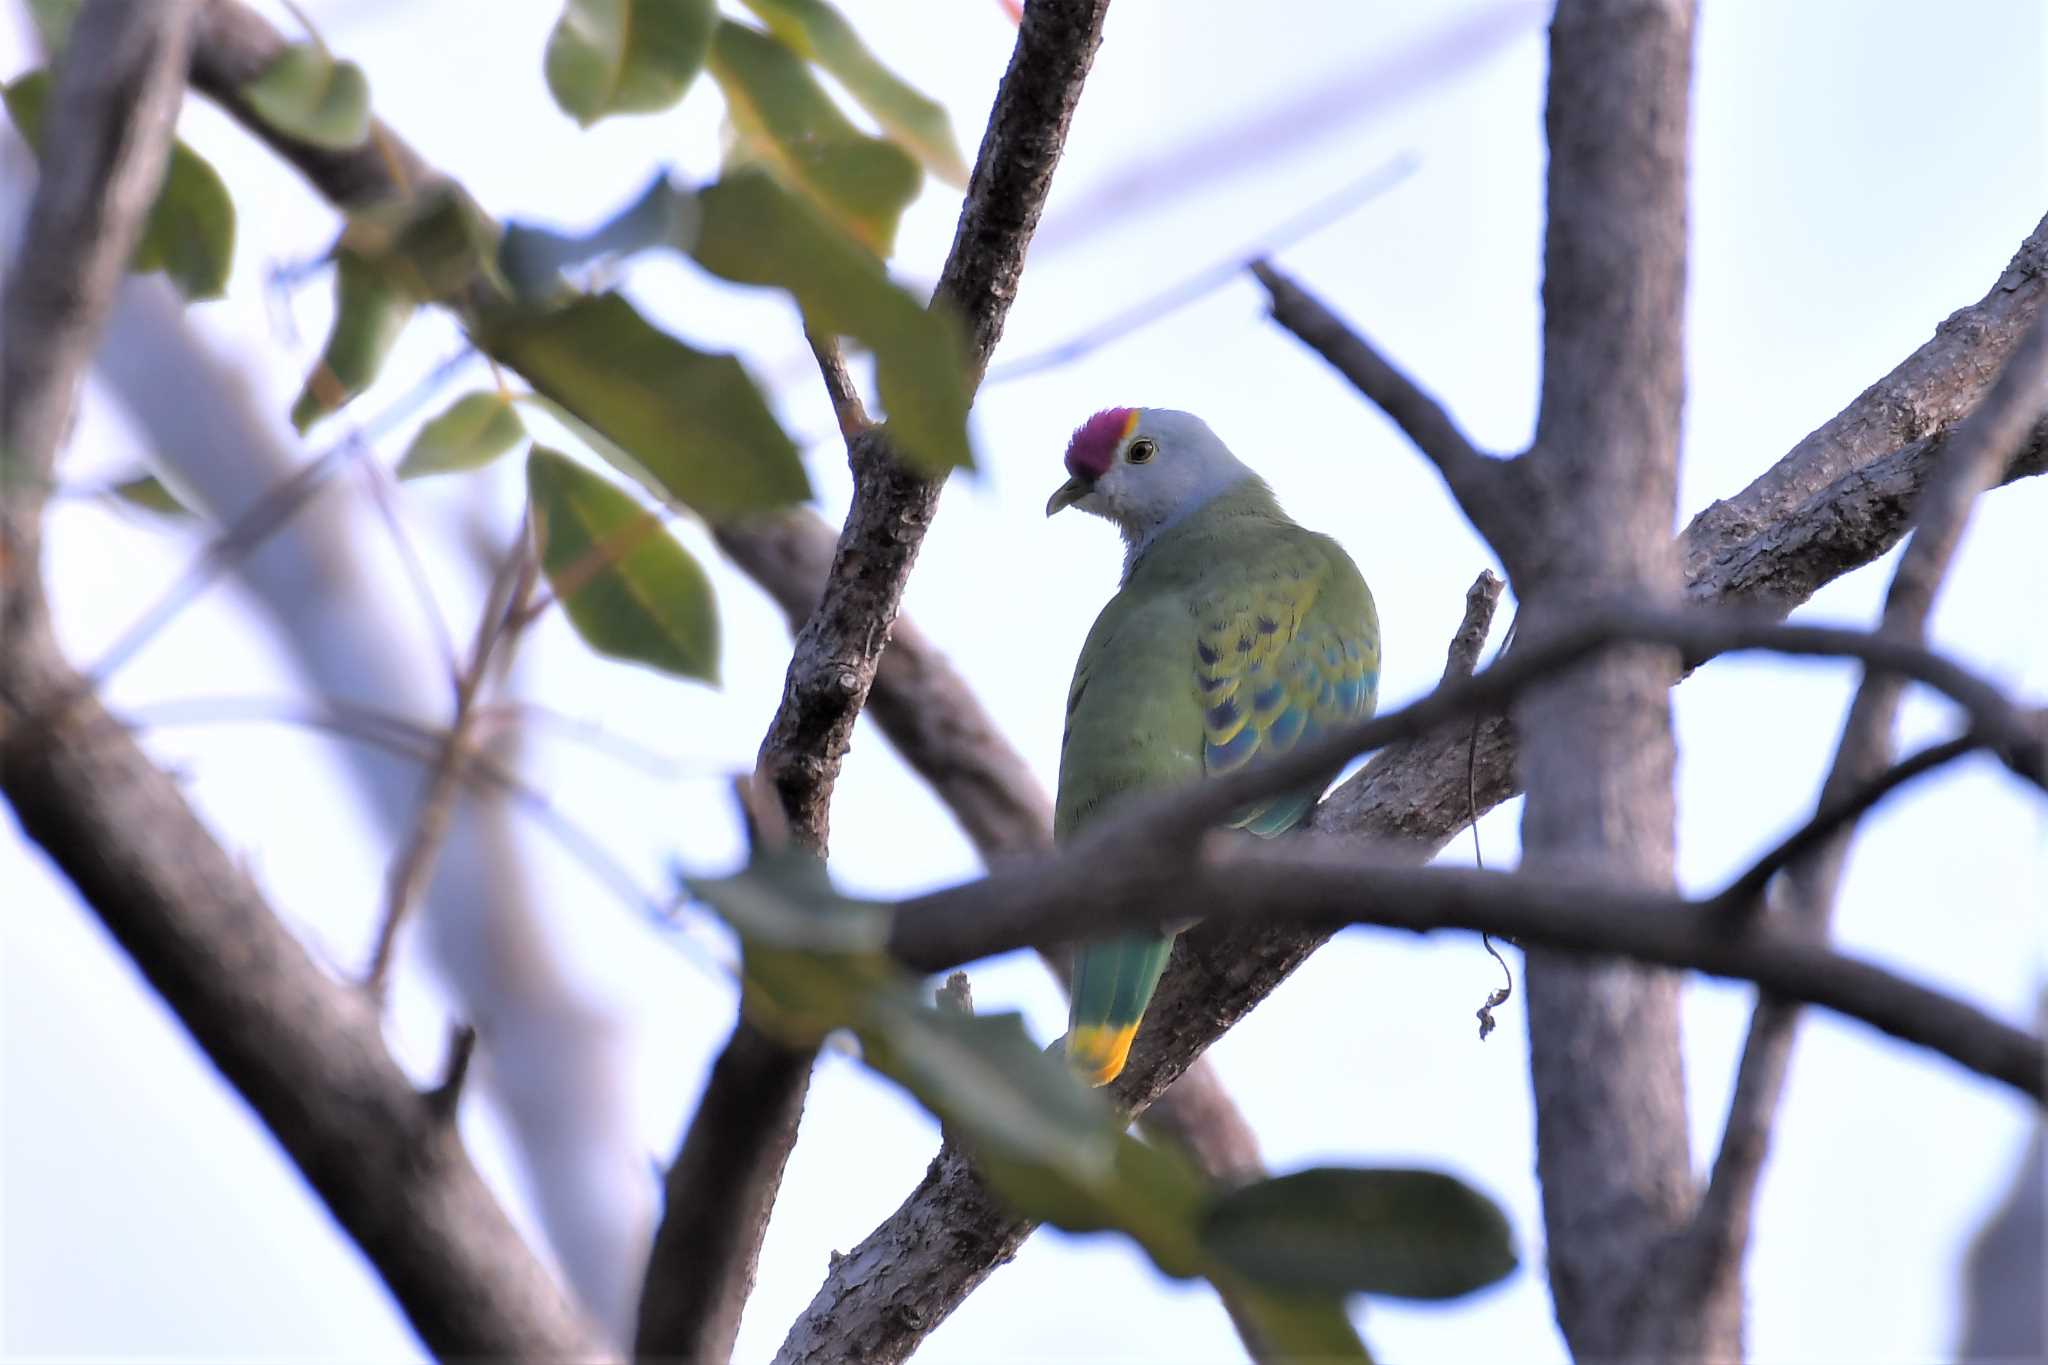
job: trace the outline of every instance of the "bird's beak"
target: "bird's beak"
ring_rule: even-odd
[[[1080,500],[1093,490],[1093,482],[1077,474],[1060,486],[1049,499],[1046,508],[1046,515],[1049,517]]]

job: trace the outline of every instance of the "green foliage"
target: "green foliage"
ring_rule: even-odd
[[[1472,1292],[1503,1279],[1517,1264],[1507,1218],[1489,1199],[1453,1176],[1428,1170],[1315,1168],[1263,1181],[1222,1196],[1208,1213],[1201,1236],[1218,1259],[1250,1279],[1284,1288],[1329,1293],[1357,1291],[1417,1299],[1446,1299]]]
[[[888,256],[902,211],[917,193],[921,177],[917,161],[897,143],[867,135],[853,125],[794,53],[769,35],[742,24],[720,20],[712,47],[709,69],[725,94],[738,141],[739,159],[767,165],[788,185],[813,200],[830,218],[879,256]]]
[[[519,372],[538,391],[605,438],[597,452],[660,495],[678,502],[716,523],[807,499],[810,490],[797,452],[740,363],[730,355],[701,353],[650,324],[620,295],[580,296],[559,310],[503,309],[479,323],[475,335],[485,350]]]
[[[909,1090],[968,1149],[993,1188],[1019,1212],[1073,1232],[1116,1231],[1138,1243],[1164,1274],[1212,1279],[1277,1357],[1341,1360],[1367,1358],[1342,1306],[1343,1295],[1358,1289],[1426,1298],[1459,1294],[1499,1279],[1515,1264],[1505,1219],[1488,1200],[1449,1176],[1413,1171],[1312,1171],[1219,1192],[1178,1153],[1130,1137],[1125,1116],[1029,1039],[1018,1015],[966,1016],[927,1004],[915,980],[887,959],[888,910],[835,895],[815,859],[763,855],[738,876],[691,884],[741,935],[748,1014],[796,1042],[814,1042],[833,1029],[849,1029],[859,1037],[865,1063]]]
[[[188,299],[200,301],[222,297],[231,267],[236,223],[233,203],[219,175],[205,159],[179,141],[173,143],[162,183],[143,228],[130,268],[140,274],[161,270]],[[10,116],[30,146],[40,147],[44,109],[51,89],[51,77],[45,69],[24,74],[5,87],[4,98]]]
[[[549,40],[545,58],[545,78],[558,105],[586,128],[609,114],[658,112],[676,105],[704,64],[716,21],[716,0],[568,0]]]
[[[125,503],[163,517],[176,520],[194,519],[198,515],[156,475],[144,473],[113,484],[108,491]]]
[[[528,456],[527,471],[531,514],[543,569],[565,613],[583,640],[601,654],[716,684],[718,676],[719,630],[714,594],[704,570],[660,524],[659,515],[563,455],[536,444]]]
[[[479,281],[500,285],[497,270],[500,230],[464,190],[448,182],[435,182],[405,197],[375,204],[351,214],[336,249],[354,255],[378,276],[386,288],[419,303],[435,302],[462,305]]]
[[[918,157],[936,177],[964,190],[969,173],[945,108],[902,81],[873,55],[838,9],[820,0],[743,0],[777,38],[798,55],[831,73],[889,135]]]
[[[83,0],[28,0],[27,9],[45,50],[52,54],[60,54],[66,46],[70,29]]]
[[[286,46],[265,70],[241,87],[240,94],[263,121],[274,129],[306,143],[332,150],[345,150],[362,144],[370,134],[369,87],[363,71],[353,62],[337,61],[321,44],[304,41]]]
[[[701,194],[701,222],[693,254],[708,270],[738,283],[784,287],[798,300],[810,329],[821,335],[850,335],[867,345],[876,356],[878,385],[894,446],[913,466],[934,475],[973,463],[966,425],[970,396],[962,340],[949,315],[927,309],[889,279],[878,259],[765,172],[750,168],[734,170]]]
[[[393,287],[375,263],[354,251],[340,250],[335,259],[335,317],[322,354],[303,385],[290,413],[293,426],[301,432],[338,410],[373,382],[392,346],[412,316],[416,305],[401,291]]]
[[[512,449],[527,433],[509,395],[494,389],[466,394],[439,415],[424,424],[402,458],[395,473],[400,480],[480,468]]]

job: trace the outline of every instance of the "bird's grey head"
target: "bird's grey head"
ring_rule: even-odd
[[[1134,559],[1151,539],[1217,495],[1253,476],[1205,423],[1187,412],[1153,408],[1113,408],[1097,413],[1075,431],[1064,461],[1071,477],[1052,496],[1047,505],[1048,517],[1070,505],[1116,523]]]

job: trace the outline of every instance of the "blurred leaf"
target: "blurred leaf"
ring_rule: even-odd
[[[576,237],[515,222],[507,225],[498,253],[499,267],[517,297],[531,301],[544,300],[559,289],[563,270],[600,257],[624,255],[658,245],[686,250],[697,235],[700,209],[695,195],[676,186],[663,171],[635,203],[591,233]]]
[[[726,95],[730,117],[745,154],[772,168],[787,185],[812,199],[828,216],[880,257],[889,255],[902,211],[918,191],[920,176],[917,160],[893,142],[868,136],[852,125],[794,52],[770,36],[745,25],[721,19],[711,48],[711,71]]]
[[[1328,1293],[1363,1292],[1419,1299],[1446,1299],[1469,1293],[1506,1277],[1517,1265],[1508,1219],[1490,1199],[1454,1177],[1427,1170],[1316,1168],[1255,1183],[1223,1195],[1208,1212],[1201,1238],[1212,1254],[1237,1272],[1259,1283],[1289,1290]]]
[[[28,0],[28,12],[46,52],[60,55],[68,41],[69,31],[83,0]]]
[[[346,150],[362,144],[370,134],[369,86],[366,78],[356,63],[336,60],[324,47],[308,41],[287,45],[259,75],[242,85],[239,92],[265,124],[300,141],[331,150]]]
[[[936,1009],[914,998],[878,999],[872,1023],[883,1045],[887,1069],[932,1109],[944,1115],[982,1151],[996,1152],[1016,1161],[1053,1168],[1078,1182],[1105,1180],[1114,1166],[1119,1129],[1110,1106],[1100,1095],[1079,1084],[1068,1068],[1029,1039],[1019,1014],[964,1015]]]
[[[571,623],[589,646],[601,654],[647,665],[672,674],[717,683],[719,642],[716,605],[710,581],[696,561],[660,526],[659,517],[614,486],[559,453],[536,444],[529,455],[527,469],[531,511],[544,571]]]
[[[112,485],[109,490],[114,496],[131,505],[165,517],[180,519],[195,518],[199,515],[174,493],[159,477],[149,474],[142,474]]]
[[[884,955],[890,915],[883,907],[842,897],[833,889],[822,860],[799,849],[756,850],[747,868],[730,877],[688,880],[690,892],[717,910],[743,940],[743,1005],[750,1020],[791,1046],[814,1045],[834,1030],[856,1026],[864,1019],[871,996],[901,989],[903,971]]]
[[[340,251],[335,260],[336,312],[322,355],[305,382],[290,412],[293,426],[302,433],[315,422],[341,408],[373,382],[393,344],[413,315],[415,304],[388,284],[382,272],[354,252]]]
[[[875,57],[841,13],[821,0],[744,0],[748,6],[788,48],[804,58],[815,62],[833,75],[889,135],[921,159],[936,177],[957,188],[964,189],[969,175],[946,110],[897,77]]]
[[[856,337],[875,354],[880,397],[887,413],[892,444],[911,466],[932,477],[973,463],[966,423],[970,400],[962,337],[948,314],[927,309],[889,279],[880,262],[797,196],[786,191],[766,172],[741,168],[701,193],[702,219],[693,255],[705,268],[733,282],[783,287],[795,296],[813,333]]]
[[[508,310],[484,320],[476,330],[480,345],[623,452],[629,462],[622,470],[715,523],[805,500],[811,494],[798,454],[743,367],[732,356],[701,353],[652,326],[622,296],[609,294],[581,297],[553,311]],[[615,452],[600,446],[598,453],[610,459]]]
[[[546,81],[558,105],[585,127],[610,114],[655,112],[677,104],[706,60],[716,19],[716,0],[569,0],[549,39],[545,60]]]
[[[236,227],[234,205],[214,167],[180,141],[175,141],[157,194],[129,265],[138,274],[162,270],[187,299],[201,301],[222,297],[231,267]],[[36,69],[6,86],[4,98],[9,114],[31,146],[40,147],[43,111],[52,85],[48,71]]]
[[[813,855],[795,850],[757,852],[746,868],[730,877],[688,880],[690,892],[715,908],[747,943],[832,957],[881,957],[886,950],[891,916],[885,907],[841,896],[833,888],[823,862]]]
[[[404,480],[440,473],[470,470],[482,467],[513,448],[527,434],[509,396],[494,389],[467,394],[422,426],[396,468],[397,478]]]
[[[461,186],[444,181],[432,183],[405,198],[379,202],[350,214],[336,251],[352,253],[380,276],[386,287],[419,302],[449,301],[467,292],[480,278],[497,284],[498,228]]]

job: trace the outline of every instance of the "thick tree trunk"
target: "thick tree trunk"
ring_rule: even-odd
[[[1672,540],[1682,393],[1688,115],[1693,17],[1690,0],[1563,0],[1552,23],[1543,385],[1536,443],[1514,470],[1526,483],[1533,533],[1514,538],[1509,567],[1524,604],[1520,630],[1534,644],[1592,601],[1675,602],[1681,580]],[[1685,1228],[1695,1201],[1680,1053],[1677,979],[1671,974],[1532,951],[1527,986],[1538,1144],[1550,1272],[1560,1326],[1579,1359],[1732,1358],[1740,1354],[1739,1295],[1712,1304],[1664,1285],[1655,1268]],[[1667,890],[1674,882],[1674,749],[1668,696],[1677,660],[1668,650],[1615,649],[1530,694],[1513,710],[1527,799],[1523,827],[1524,863],[1534,871],[1608,879],[1619,885]]]

